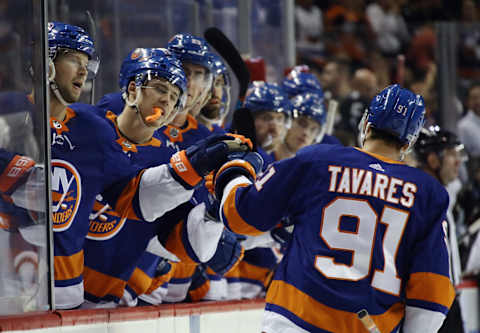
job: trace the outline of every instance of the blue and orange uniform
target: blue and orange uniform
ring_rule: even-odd
[[[313,145],[300,150],[295,157],[274,163],[252,184],[245,176],[234,178],[225,187],[220,210],[223,222],[233,231],[240,234],[258,235],[273,228],[281,218],[289,217],[295,226],[292,239],[268,289],[266,297],[266,308],[262,330],[268,333],[290,329],[302,332],[363,332],[364,328],[357,318],[357,312],[366,308],[381,332],[394,332],[412,316],[426,316],[427,321],[442,321],[454,298],[454,290],[449,277],[448,251],[445,239],[445,216],[448,205],[448,195],[440,183],[421,171],[398,162],[359,149],[334,145]]]

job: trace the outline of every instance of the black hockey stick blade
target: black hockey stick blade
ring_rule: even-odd
[[[248,69],[235,46],[233,44],[225,35],[222,31],[215,27],[210,27],[205,30],[204,35],[207,41],[219,54],[228,64],[234,73],[239,83],[239,97],[242,101],[247,91],[248,85],[250,81],[250,74]]]
[[[233,116],[232,122],[230,130],[233,133],[242,135],[248,138],[252,141],[253,147],[253,151],[257,150],[256,134],[254,120],[250,110],[246,108],[239,108],[234,111]]]

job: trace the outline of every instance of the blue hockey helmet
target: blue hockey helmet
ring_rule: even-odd
[[[271,111],[284,113],[287,119],[291,117],[292,105],[286,94],[278,84],[261,81],[254,81],[249,86],[247,90],[244,106],[254,113],[262,111]]]
[[[213,73],[214,77],[216,77],[220,75],[223,75],[226,84],[230,85],[230,77],[229,72],[227,67],[220,56],[212,52],[210,55],[213,66]]]
[[[99,65],[99,60],[95,50],[94,43],[92,39],[83,28],[68,24],[57,22],[48,22],[48,45],[49,59],[54,60],[60,49],[65,49],[77,51],[85,53],[89,57],[88,70],[90,75],[96,75]]]
[[[282,83],[282,87],[287,94],[291,98],[297,95],[305,93],[314,93],[323,98],[323,90],[319,81],[315,75],[309,72],[305,71],[305,66],[297,66],[285,77]]]
[[[138,88],[142,86],[145,82],[155,78],[161,78],[165,79],[170,83],[177,86],[180,90],[180,97],[177,103],[176,107],[183,108],[187,94],[187,80],[180,62],[169,50],[162,48],[136,48],[127,55],[121,66],[119,77],[119,85],[125,97],[129,82],[133,80]]]
[[[300,116],[306,116],[314,120],[322,126],[326,124],[327,111],[324,102],[323,98],[313,93],[305,93],[303,94],[297,95],[291,100],[293,107],[293,118],[296,118]]]
[[[408,144],[409,148],[414,144],[424,123],[425,107],[422,96],[415,94],[409,90],[401,87],[397,84],[387,87],[374,97],[371,102],[362,119],[361,124],[367,123],[367,125],[382,131],[389,133],[395,137],[403,144]],[[362,126],[361,130],[363,134],[363,139],[365,134]]]
[[[173,36],[168,42],[167,47],[181,62],[186,62],[196,64],[205,67],[210,72],[214,72],[214,65],[212,61],[210,48],[206,40],[188,33],[181,33]]]

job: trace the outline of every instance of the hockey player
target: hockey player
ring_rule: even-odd
[[[225,130],[221,126],[225,117],[226,117],[229,111],[230,103],[230,97],[231,79],[227,68],[220,57],[213,53],[211,55],[214,68],[214,78],[211,97],[207,104],[202,108],[199,115],[197,116],[197,120],[208,128],[209,128],[212,133],[225,133]]]
[[[455,133],[442,129],[438,126],[430,126],[430,127],[422,129],[414,149],[416,159],[421,169],[436,179],[445,187],[458,178],[464,147]],[[458,228],[451,207],[455,206],[456,197],[450,197],[450,206],[445,217],[448,224],[448,238],[450,258],[452,283],[456,286],[460,283],[462,273],[461,268],[461,260],[459,252],[459,245],[457,240]],[[438,332],[463,332],[463,329],[460,306],[457,297],[452,306],[442,327]]]
[[[83,285],[82,276],[84,265],[83,246],[88,230],[88,215],[91,211],[96,194],[100,193],[122,217],[133,217],[148,221],[152,221],[177,205],[190,199],[194,187],[200,184],[205,174],[217,166],[231,149],[224,140],[232,141],[227,138],[217,138],[203,142],[188,152],[184,151],[172,157],[171,163],[142,170],[134,166],[115,141],[116,133],[108,123],[97,116],[94,106],[79,104],[68,105],[78,99],[95,55],[95,51],[92,40],[81,28],[63,23],[53,22],[48,24],[50,101],[52,157],[52,184],[54,243],[55,297],[56,307],[60,309],[71,309],[83,303]],[[17,168],[16,162],[6,163],[5,175],[9,178],[11,168]],[[13,155],[14,162],[24,158]],[[149,114],[155,114],[153,108]]]
[[[413,145],[423,124],[425,108],[423,98],[397,85],[386,88],[373,99],[363,118],[363,132],[362,149],[332,145],[313,145],[298,151],[295,157],[274,163],[256,181],[253,166],[256,162],[233,161],[226,164],[217,172],[215,180],[216,195],[221,199],[220,215],[226,226],[236,233],[255,235],[269,230],[283,217],[288,216],[295,225],[293,238],[268,290],[262,328],[264,332],[361,332],[365,330],[355,314],[363,309],[367,310],[380,332],[395,332],[401,327],[403,332],[436,332],[440,327],[453,301],[454,291],[449,276],[448,252],[445,237],[448,195],[443,187],[428,175],[401,162],[403,156]]]
[[[260,81],[254,81],[249,87],[244,103],[244,107],[248,109],[252,114],[254,119],[255,133],[258,153],[262,156],[265,166],[274,161],[268,150],[274,149],[274,142],[280,142],[282,141],[291,122],[291,104],[286,94],[277,84]]]
[[[217,270],[223,270],[229,267],[229,263],[219,263],[211,249],[215,250],[219,237],[221,246],[217,250],[223,249],[234,256],[241,253],[234,254],[240,249],[230,244],[231,238],[220,234],[224,226],[209,222],[203,223],[202,207],[196,207],[193,212],[193,207],[203,201],[206,190],[199,189],[193,201],[176,209],[163,218],[163,229],[170,230],[164,226],[175,224],[182,220],[173,230],[172,236],[165,230],[160,237],[166,246],[182,259],[182,263],[173,264],[171,272],[175,274],[172,281],[171,293],[165,300],[172,301],[178,301],[184,299],[187,295],[188,288],[197,263],[209,261]],[[212,134],[205,126],[198,123],[190,113],[194,108],[196,99],[201,99],[210,92],[212,65],[211,54],[205,41],[201,38],[186,34],[178,34],[173,37],[169,44],[177,57],[182,61],[182,65],[186,70],[188,95],[184,109],[174,118],[174,122],[180,119],[183,125],[179,127],[170,124],[156,131],[153,136],[159,139],[162,146],[177,150],[184,149]],[[145,253],[140,260],[139,265],[128,282],[126,300],[133,296],[128,303],[133,305],[136,300],[136,295],[140,295],[141,300],[154,304],[161,303],[165,296],[165,276],[153,276],[160,258],[149,253]],[[120,73],[119,83],[123,93],[108,94],[102,98],[98,105],[117,114],[130,108],[122,100],[132,99],[126,88],[136,72],[142,71],[137,62],[144,57],[132,59],[128,55],[123,64]],[[201,238],[209,229],[209,247],[203,247],[197,242],[193,241],[195,249],[186,244],[187,250],[183,248],[179,239],[184,239],[188,242],[187,234],[192,235],[188,228],[199,228],[194,237]],[[142,291],[146,291],[145,284],[149,277],[154,279],[147,295],[141,295]],[[199,254],[200,249],[208,255]],[[212,228],[221,231],[212,233]],[[120,293],[117,289],[117,301]]]
[[[144,168],[166,163],[176,151],[167,147],[154,135],[156,130],[168,123],[184,105],[187,93],[187,81],[180,63],[168,50],[159,48],[137,48],[128,54],[122,64],[120,75],[121,88],[126,102],[119,116],[110,111],[100,111],[99,115],[106,118],[117,134],[116,142],[129,157],[132,162]],[[89,234],[85,243],[85,265],[84,276],[85,298],[89,301],[81,307],[113,307],[119,304],[134,306],[137,301],[137,295],[146,292],[151,282],[149,275],[136,267],[150,240],[161,230],[162,219],[158,219],[154,222],[147,222],[137,219],[123,218],[102,199],[98,197],[90,218]],[[134,272],[136,276],[127,288],[127,283]],[[159,108],[153,116],[148,113],[154,108]],[[155,266],[154,272],[160,261]]]
[[[293,119],[291,128],[289,128],[284,141],[277,145],[274,155],[277,160],[293,157],[298,150],[309,145],[313,144],[315,140],[321,141],[325,133],[326,115],[326,111],[323,100],[318,95],[311,93],[297,95],[292,99],[293,111]]]
[[[306,65],[300,65],[293,68],[286,76],[282,82],[282,87],[289,97],[291,99],[300,94],[308,93],[315,94],[325,103],[323,91],[320,83],[314,74],[311,73],[309,67]],[[335,136],[324,133],[314,140],[319,143],[334,144],[342,144]]]

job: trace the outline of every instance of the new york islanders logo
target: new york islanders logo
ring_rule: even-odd
[[[66,230],[70,227],[76,215],[81,199],[81,181],[80,174],[73,165],[63,160],[52,160],[52,202],[53,224],[53,228],[55,232],[58,232]]]
[[[100,241],[109,239],[115,236],[123,227],[127,218],[121,218],[119,214],[114,211],[110,206],[99,201],[97,201],[102,199],[97,196],[97,200],[94,205],[93,211],[89,217],[89,230],[87,238],[93,240]]]

